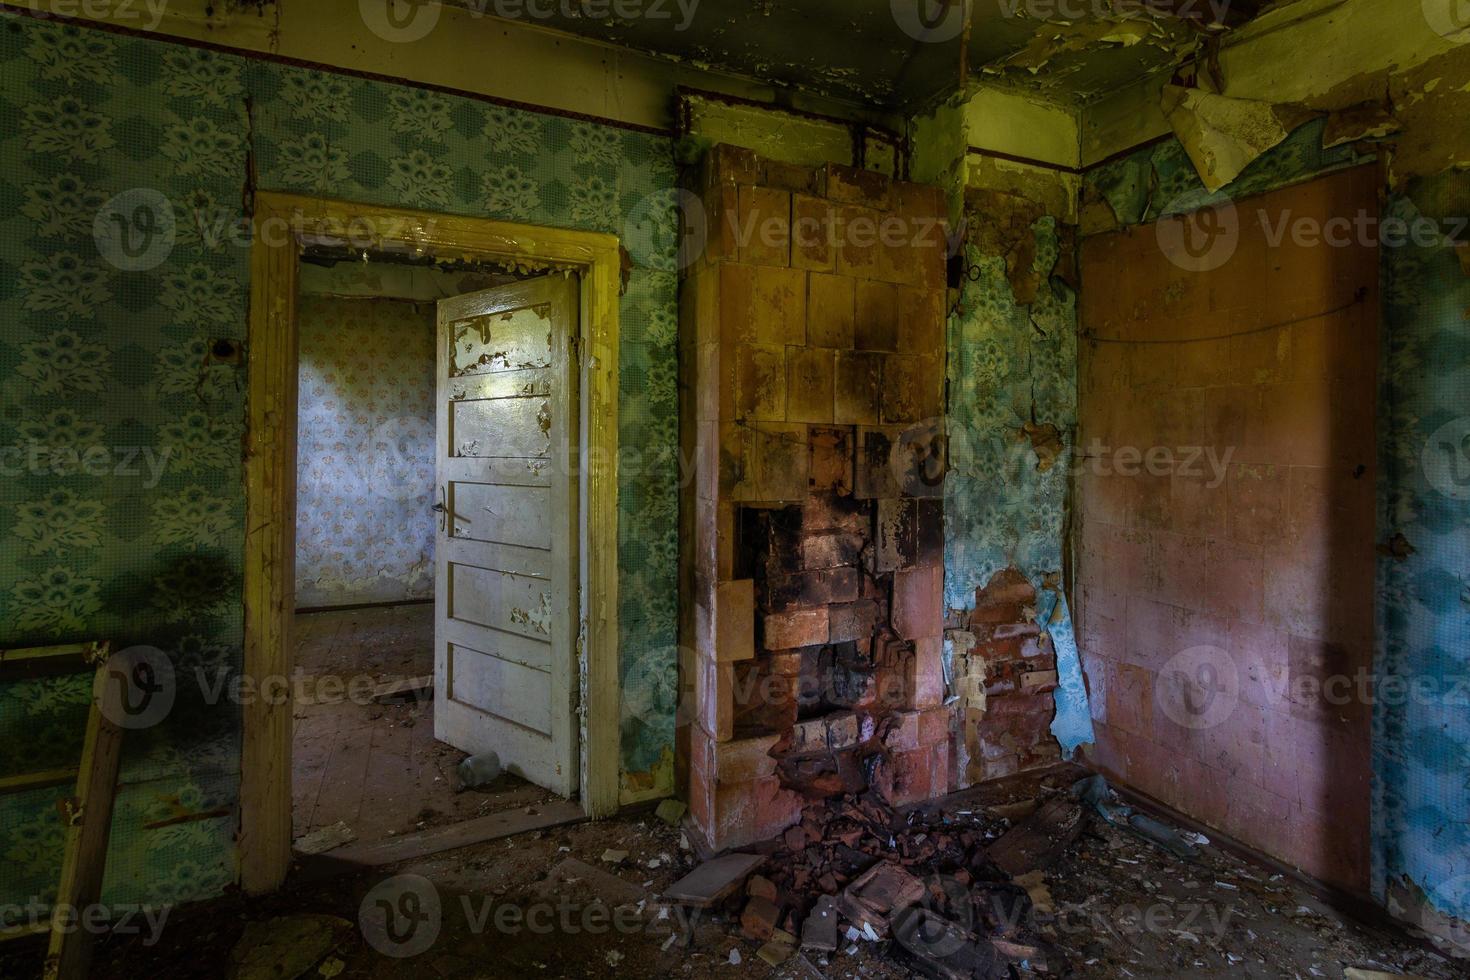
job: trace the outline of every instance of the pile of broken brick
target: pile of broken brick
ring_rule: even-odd
[[[801,821],[776,840],[705,862],[666,892],[665,899],[695,908],[738,910],[740,932],[760,945],[758,957],[776,967],[799,953],[821,959],[871,942],[922,974],[947,978],[1008,977],[1013,963],[1032,973],[1065,973],[1060,955],[1035,934],[1029,892],[1012,878],[1056,859],[1082,829],[1083,810],[1072,800],[1060,796],[1002,834],[1000,821],[969,811],[954,812],[931,807],[900,813],[875,793],[824,800],[806,807]]]

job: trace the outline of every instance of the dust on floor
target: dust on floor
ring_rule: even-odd
[[[281,895],[248,900],[236,896],[173,911],[159,936],[107,936],[97,954],[96,978],[162,976],[184,979],[223,976],[234,949],[269,949],[271,935],[282,931],[296,956],[308,958],[304,977],[397,978],[601,977],[608,976],[843,978],[912,976],[912,969],[892,943],[843,940],[836,954],[803,953],[774,968],[757,958],[759,944],[740,936],[740,901],[708,914],[660,905],[659,895],[699,863],[681,832],[647,814],[526,834],[350,877],[290,885]],[[1466,976],[1466,971],[1395,930],[1359,923],[1332,910],[1296,883],[1207,845],[1192,864],[1090,815],[1076,843],[1032,885],[1034,928],[1065,956],[1047,964],[1053,975],[1091,977],[1349,977],[1348,968],[1443,978]],[[962,793],[943,802],[948,817],[997,838],[1011,823],[1002,799]],[[39,959],[11,956],[0,964],[3,976],[37,977]]]
[[[378,685],[433,674],[434,605],[419,603],[298,614],[295,621],[296,667],[302,679],[294,710],[293,763],[293,826],[296,839],[341,825],[358,842],[373,842],[550,800],[555,796],[510,774],[472,792],[454,793],[452,772],[466,754],[434,738],[432,691],[381,704],[370,697]]]

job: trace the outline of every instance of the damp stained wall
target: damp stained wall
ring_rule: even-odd
[[[622,753],[625,799],[669,792],[654,774],[672,749],[676,691],[675,626],[677,527],[676,290],[672,143],[662,136],[408,87],[4,14],[0,19],[0,352],[6,380],[0,446],[37,446],[49,462],[69,447],[101,447],[127,469],[91,473],[38,467],[0,483],[0,643],[8,647],[108,638],[123,647],[144,642],[169,652],[181,676],[177,703],[164,723],[128,739],[106,901],[182,901],[215,895],[235,879],[240,709],[219,695],[218,680],[241,669],[242,615],[244,375],[240,368],[207,360],[212,339],[245,339],[248,255],[233,233],[252,154],[259,188],[609,232],[624,236],[632,262],[620,309],[620,673],[623,684]],[[127,272],[101,259],[92,235],[100,205],[129,190],[163,196],[176,218],[176,240],[157,266]],[[85,684],[12,685],[0,697],[0,727],[36,757],[74,753]],[[51,793],[4,797],[0,824],[17,828],[0,885],[4,902],[39,894],[56,876]]]
[[[1465,507],[1429,484],[1422,465],[1423,451],[1440,425],[1458,418],[1457,365],[1464,363],[1465,279],[1455,277],[1457,252],[1444,244],[1428,248],[1412,245],[1381,250],[1382,357],[1377,426],[1381,473],[1375,530],[1369,531],[1380,549],[1376,609],[1374,684],[1428,684],[1442,694],[1462,675],[1465,620],[1452,598],[1464,588]],[[1464,758],[1455,747],[1465,741],[1463,714],[1441,701],[1436,706],[1374,705],[1372,745],[1371,890],[1394,914],[1465,943],[1465,920],[1470,917],[1470,892],[1465,887],[1470,851],[1455,816]],[[1083,183],[1083,234],[1277,188],[1360,163],[1369,157],[1349,146],[1322,149],[1323,119],[1304,125],[1249,166],[1235,182],[1215,194],[1206,193],[1178,140],[1167,139],[1088,169]],[[1466,175],[1450,173],[1412,182],[1407,192],[1388,195],[1381,214],[1407,220],[1420,212],[1436,220],[1470,213],[1464,200]],[[1426,555],[1401,553],[1398,533],[1411,548],[1424,539]],[[1453,140],[1458,134],[1440,130],[1429,137]]]
[[[1070,501],[1070,464],[1076,429],[1076,302],[1072,226],[1046,202],[1060,188],[1065,199],[1065,175],[1043,173],[1031,177],[1038,201],[1017,192],[1008,180],[1001,191],[972,184],[966,195],[966,280],[949,318],[947,419],[952,467],[946,481],[946,608],[965,611],[975,606],[977,590],[1004,568],[1018,569],[1037,588],[1037,621],[1050,632],[1057,656],[1058,684],[1053,732],[1067,754],[1093,738],[1064,582]]]
[[[1157,799],[1329,883],[1362,895],[1368,891],[1369,707],[1362,698],[1335,699],[1344,684],[1354,693],[1369,682],[1373,660],[1374,385],[1377,343],[1377,249],[1369,242],[1330,247],[1270,235],[1284,215],[1320,228],[1337,215],[1377,215],[1378,167],[1368,165],[1234,202],[1239,228],[1230,245],[1202,259],[1180,247],[1182,218],[1087,238],[1082,248],[1081,389],[1077,571],[1083,652],[1098,736],[1088,761]]]
[[[358,3],[351,0],[265,0],[260,4],[192,0],[97,0],[54,6],[74,16],[157,37],[197,41],[250,53],[275,55],[304,63],[392,78],[539,107],[672,132],[675,90],[682,86],[771,102],[779,91],[774,86],[727,72],[707,70],[693,61],[651,55],[547,29],[535,22],[478,14],[471,3],[414,3],[410,17],[392,25],[386,22],[389,3]],[[817,113],[846,117],[859,112],[853,104],[781,87],[782,104]],[[36,12],[36,0],[0,0],[0,9]]]
[[[299,372],[296,509],[296,608],[399,602],[431,598],[434,590],[435,486],[435,341],[434,305],[400,300],[304,294],[297,304]]]

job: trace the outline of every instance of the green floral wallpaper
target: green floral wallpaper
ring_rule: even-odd
[[[1205,189],[1183,145],[1177,139],[1169,138],[1085,171],[1083,182],[1083,201],[1105,201],[1121,227],[1150,222],[1167,215],[1182,213],[1231,200],[1235,200],[1373,160],[1358,153],[1352,143],[1329,149],[1321,148],[1325,118],[1303,124],[1278,145],[1252,162],[1226,187],[1212,193]]]
[[[250,173],[258,187],[624,234],[635,263],[621,305],[620,489],[621,654],[624,769],[647,770],[673,745],[676,579],[676,296],[672,143],[666,138],[410,88],[0,14],[0,467],[0,647],[108,637],[121,646],[145,643],[167,651],[180,677],[177,704],[162,724],[130,736],[108,873],[111,899],[181,900],[214,894],[234,879],[239,714],[210,681],[241,663],[243,370],[210,357],[213,339],[244,339],[249,256],[239,224]],[[0,688],[0,738],[27,751],[3,753],[7,767],[75,755],[85,682],[67,681]],[[0,903],[45,893],[59,857],[49,792],[0,798]],[[108,223],[151,221],[158,252],[120,251]]]

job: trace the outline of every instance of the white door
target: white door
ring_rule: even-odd
[[[576,684],[578,513],[575,477],[579,433],[574,349],[580,296],[575,276],[551,275],[453,298],[438,303],[437,493],[440,522],[436,542],[435,738],[474,755],[494,750],[506,769],[566,797],[576,792],[578,767],[574,703]]]

